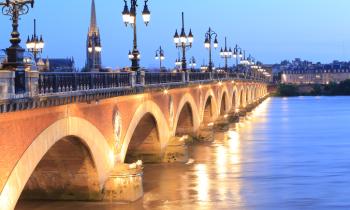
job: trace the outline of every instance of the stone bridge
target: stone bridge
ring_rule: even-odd
[[[13,209],[19,199],[88,200],[101,200],[108,190],[109,180],[118,177],[123,177],[124,163],[133,163],[138,160],[145,162],[155,162],[168,161],[166,155],[169,143],[176,136],[181,137],[187,134],[194,134],[202,128],[212,124],[218,119],[227,117],[262,99],[267,96],[267,83],[245,80],[227,79],[213,81],[205,83],[192,83],[184,85],[154,87],[135,94],[133,93],[84,101],[74,100],[59,99],[57,103],[48,104],[45,97],[38,97],[31,106],[26,102],[17,103],[16,108],[10,108],[10,102],[3,106],[0,120],[0,210],[6,210]],[[133,186],[135,192],[126,189],[114,190],[121,194],[137,194],[137,188],[142,188],[142,180],[136,172],[130,177],[121,181],[125,184],[134,181],[140,186]],[[129,195],[118,195],[115,199],[130,200]],[[123,186],[115,183],[111,187]],[[140,195],[131,195],[136,199]],[[129,166],[128,170],[137,167]]]

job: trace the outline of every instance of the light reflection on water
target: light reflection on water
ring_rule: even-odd
[[[195,173],[197,177],[197,184],[198,200],[201,201],[208,201],[209,199],[209,190],[210,180],[208,174],[207,165],[203,164],[196,164],[195,167]]]
[[[45,209],[56,210],[60,209],[89,210],[112,210],[123,209],[127,210],[142,209],[188,209],[193,210],[222,209],[247,210],[350,210],[350,202],[348,198],[350,194],[350,131],[348,127],[350,123],[350,98],[342,97],[327,98],[301,97],[303,98],[271,98],[263,103],[239,123],[231,125],[229,132],[215,133],[215,141],[211,144],[199,145],[192,148],[192,157],[195,161],[194,165],[172,164],[147,165],[145,169],[144,184],[145,194],[144,198],[132,204],[125,205],[105,203],[26,203],[22,205],[18,209],[40,210]]]

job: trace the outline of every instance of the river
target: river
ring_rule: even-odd
[[[145,165],[144,185],[145,195],[141,200],[132,204],[91,203],[87,202],[22,202],[17,206],[16,210],[42,210],[46,209],[55,210],[109,210],[160,209],[171,210],[175,209],[204,210],[210,209],[253,210],[350,210],[350,97],[298,97],[294,98],[269,98],[238,124],[232,124],[229,132],[215,133],[215,142],[194,146],[191,150],[194,163],[190,165],[178,164]]]

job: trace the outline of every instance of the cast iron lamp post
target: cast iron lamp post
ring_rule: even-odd
[[[181,48],[182,50],[182,61],[181,59],[182,65],[182,71],[187,71],[186,51],[188,48],[192,48],[193,41],[194,39],[191,29],[190,30],[188,35],[186,35],[184,23],[184,14],[182,11],[182,24],[181,33],[179,36],[177,29],[174,36],[174,42],[176,46],[176,48]]]
[[[248,58],[247,58],[249,66],[250,65],[255,65],[255,58],[249,54]]]
[[[250,65],[250,61],[249,60],[247,56],[246,58],[246,52],[244,49],[243,52],[242,56],[240,60],[242,60],[239,62],[243,65],[244,77],[247,78],[248,74],[248,66]]]
[[[205,44],[204,42],[205,48],[207,48],[209,51],[209,63],[208,68],[209,72],[212,72],[213,68],[212,55],[212,44],[213,38],[215,35],[214,44],[214,48],[216,48],[218,47],[218,43],[217,36],[218,36],[216,32],[212,31],[212,30],[209,26],[209,29],[207,33],[205,35]]]
[[[165,60],[164,50],[163,50],[161,46],[160,46],[158,50],[156,52],[155,59],[158,60],[159,60],[160,64],[160,71],[162,71],[162,61]]]
[[[201,72],[206,72],[208,70],[208,66],[206,66],[205,61],[204,59],[203,62],[203,63],[200,68]]]
[[[227,39],[225,36],[225,46],[223,50],[222,47],[220,53],[221,59],[222,57],[225,61],[225,71],[228,72],[228,59],[231,58],[232,58],[233,54],[232,50],[230,47],[228,50],[227,45]]]
[[[37,60],[37,55],[42,52],[45,45],[42,35],[40,35],[40,39],[37,35],[36,32],[36,19],[34,19],[34,33],[30,39],[29,35],[26,44],[26,46],[29,52],[31,52],[34,56],[34,61],[36,64]]]
[[[7,0],[4,2],[0,2],[0,6],[2,6],[2,14],[5,15],[10,16],[12,21],[12,27],[11,40],[10,38],[11,45],[10,47],[6,49],[7,58],[7,62],[5,64],[4,62],[4,67],[10,69],[16,69],[19,67],[23,67],[24,65],[24,60],[23,62],[24,55],[23,55],[25,50],[19,45],[21,41],[20,37],[20,33],[18,31],[19,21],[19,17],[28,13],[29,11],[29,5],[33,8],[34,4],[34,0],[24,0],[20,1],[16,0]]]
[[[253,76],[254,75],[255,65],[255,59],[250,53],[247,59],[248,71],[247,73],[249,76]]]
[[[194,57],[193,56],[190,60],[190,64],[189,64],[191,68],[191,69],[193,73],[196,66],[197,66],[196,61]]]
[[[179,51],[178,53],[178,57],[175,61],[175,66],[177,71],[180,71],[182,67],[180,66],[182,66],[181,55]]]
[[[134,71],[138,71],[140,67],[139,64],[140,57],[140,53],[137,47],[137,6],[138,8],[137,0],[130,0],[130,11],[127,2],[127,0],[124,0],[125,6],[124,4],[124,9],[122,13],[123,22],[124,22],[126,26],[130,25],[133,29],[133,49],[131,53],[130,50],[128,56],[132,63],[131,70]],[[149,24],[151,15],[147,4],[148,0],[145,0],[144,8],[142,14],[143,20],[146,26]]]
[[[234,49],[233,55],[233,59],[234,57],[236,61],[236,68],[238,72],[238,65],[240,61],[243,57],[242,47],[241,49],[237,44]]]

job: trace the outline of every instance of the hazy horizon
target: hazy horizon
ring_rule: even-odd
[[[149,0],[149,7],[152,13],[150,25],[146,27],[141,20],[141,13],[143,6],[143,1],[139,1],[138,41],[141,54],[141,66],[148,67],[158,67],[158,62],[154,59],[155,51],[161,44],[164,49],[166,58],[164,63],[168,67],[173,67],[178,54],[172,40],[175,29],[181,29],[181,11],[185,12],[186,31],[192,28],[195,40],[193,48],[188,51],[188,58],[195,55],[198,65],[202,65],[204,58],[208,62],[208,53],[203,45],[205,33],[210,25],[219,35],[220,48],[224,43],[224,37],[228,36],[229,46],[233,47],[237,43],[258,60],[268,64],[278,63],[282,60],[286,59],[290,60],[296,57],[313,61],[328,62],[335,60],[350,60],[350,28],[346,21],[350,19],[350,15],[347,10],[350,6],[350,2],[346,0],[338,0],[334,1],[326,0],[271,0],[261,1],[249,0],[245,1],[223,0],[219,2],[214,0],[190,1],[186,0],[172,1]],[[42,34],[46,44],[43,57],[56,58],[75,57],[76,66],[80,68],[85,64],[86,37],[90,19],[90,10],[91,0],[59,1],[61,2],[37,0],[34,9],[30,10],[29,14],[21,17],[19,30],[21,34],[22,41],[21,46],[25,47],[26,36],[33,34],[33,18],[37,19],[38,34]],[[104,66],[113,68],[131,65],[126,55],[132,46],[132,29],[124,26],[121,16],[124,2],[119,1],[96,0],[97,20],[100,29],[103,47],[102,60]],[[0,45],[2,49],[9,46],[10,29],[11,24],[8,16],[1,16],[0,21],[2,28],[0,35]],[[214,63],[218,66],[225,62],[219,58],[219,49],[213,51]],[[230,64],[234,63],[233,59]]]

